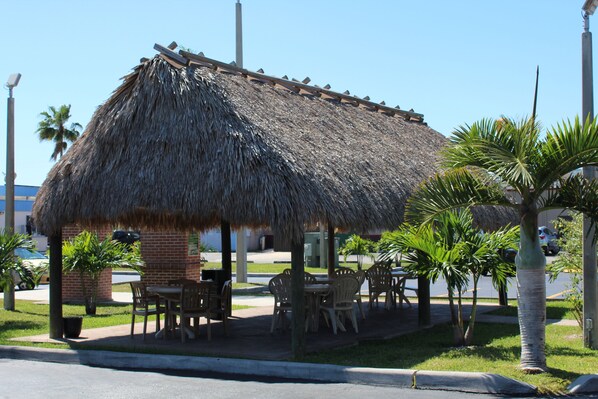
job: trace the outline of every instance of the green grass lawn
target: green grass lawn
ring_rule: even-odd
[[[3,310],[3,300],[0,298],[0,345],[19,345],[24,344],[9,340],[12,338],[44,334],[49,332],[49,305],[45,304],[39,304],[32,301],[20,300],[16,301],[14,312]],[[75,305],[63,304],[63,316],[84,316],[83,327],[84,329],[103,327],[127,324],[131,323],[131,318],[132,304],[112,304],[110,305],[98,304],[96,315],[85,315],[85,310],[83,305]],[[231,309],[236,310],[249,308],[249,306],[241,305],[233,305]],[[149,316],[148,323],[154,320],[154,316]],[[55,347],[54,343],[42,346],[48,346]]]
[[[536,375],[525,374],[518,369],[520,354],[520,343],[519,326],[515,324],[502,324],[476,323],[473,346],[465,348],[452,347],[452,330],[449,324],[437,326],[420,332],[385,341],[375,341],[363,343],[355,347],[323,352],[305,357],[306,362],[337,364],[350,366],[419,369],[445,371],[464,371],[496,373],[538,386],[541,393],[555,393],[564,391],[567,385],[581,375],[595,373],[598,368],[598,358],[596,352],[583,347],[582,330],[578,327],[547,325],[546,330],[546,349],[548,373]],[[559,300],[549,300],[547,304],[547,317],[557,319],[566,318],[573,319],[569,303]],[[510,308],[502,308],[490,313],[512,316],[517,316],[516,301],[510,301]]]
[[[547,300],[547,306],[546,313],[548,319],[563,319],[576,320],[570,306],[566,301],[560,300]],[[508,316],[517,317],[517,300],[509,300],[509,307],[503,307],[487,313],[488,314],[504,316]]]
[[[49,305],[41,304],[37,304],[33,301],[17,300],[15,306],[15,311],[13,312],[0,309],[0,344],[5,345],[19,345],[24,344],[10,341],[11,338],[43,334],[47,334],[49,330]],[[84,316],[84,328],[90,328],[103,327],[130,323],[131,319],[131,305],[127,304],[121,305],[98,305],[96,316]],[[63,316],[78,316],[85,315],[84,305],[69,305],[65,304],[63,307]],[[43,345],[44,346],[56,347],[56,345],[50,344]],[[0,300],[0,306],[3,306],[3,300]],[[68,345],[62,345],[66,348]]]

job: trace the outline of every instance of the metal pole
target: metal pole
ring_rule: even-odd
[[[10,234],[14,234],[14,107],[13,88],[9,86],[9,96],[7,106],[7,155],[5,195],[5,233]],[[15,302],[14,283],[12,277],[9,272],[4,292],[4,310],[15,310]]]
[[[584,237],[583,246],[583,322],[584,346],[593,349],[598,349],[598,337],[597,330],[592,323],[596,320],[598,300],[597,291],[596,248],[593,242],[595,229],[589,230],[590,224],[589,218],[584,218],[583,225],[583,233]],[[583,16],[584,22],[584,31],[582,34],[582,115],[583,121],[590,121],[594,118],[593,101],[592,42],[592,36],[589,30],[589,16],[585,12]],[[583,167],[583,174],[584,178],[589,179],[595,179],[595,167]]]
[[[247,230],[245,227],[241,227],[237,230],[236,245],[236,282],[247,283],[247,241],[246,243]],[[238,1],[236,5],[236,63],[238,67],[242,68],[243,66],[242,31],[242,4]]]
[[[239,0],[237,0],[236,7],[236,63],[239,68],[243,68],[243,56],[242,33],[242,6]]]

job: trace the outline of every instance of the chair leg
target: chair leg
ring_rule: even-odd
[[[135,315],[133,312],[132,317],[131,328],[131,332],[130,334],[132,339],[134,336],[134,329],[135,319]]]
[[[160,331],[160,313],[161,315],[159,308],[157,308],[156,311],[156,332]]]
[[[180,319],[180,326],[181,342],[184,343],[186,342],[186,333],[185,329],[186,329],[187,320],[181,312]]]
[[[146,335],[147,325],[147,321],[148,317],[147,310],[146,313],[144,315],[143,335],[143,341],[145,341]]]
[[[365,320],[365,315],[362,303],[361,295],[357,297],[357,302],[360,313],[362,317],[362,320]]]
[[[193,319],[194,331],[197,338],[199,335],[199,331],[200,319],[201,318],[197,317]]]
[[[206,317],[207,321],[207,333],[208,341],[212,340],[211,339],[211,327],[210,316]]]
[[[225,336],[228,336],[229,334],[228,328],[229,330],[228,323],[228,317],[226,313],[227,312],[223,312],[223,327]]]
[[[356,318],[356,314],[355,309],[352,309],[351,312],[351,316],[353,327],[356,333],[358,333],[358,327]]]
[[[277,312],[278,314],[276,307],[275,307],[272,318],[271,329],[271,335],[274,331],[278,315]]]
[[[328,309],[329,314],[332,322],[332,326],[334,335],[337,335],[337,317],[336,312],[332,309]]]

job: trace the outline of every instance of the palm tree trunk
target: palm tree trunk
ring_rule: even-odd
[[[477,290],[479,278],[479,275],[473,275],[473,296],[472,307],[469,320],[467,329],[464,338],[465,345],[471,345],[473,339],[473,335],[476,316],[477,306]]]
[[[463,346],[462,340],[463,338],[462,329],[459,328],[459,320],[458,311],[455,310],[454,298],[453,287],[449,286],[448,289],[449,307],[451,316],[451,320],[453,331],[453,340],[455,346]]]
[[[538,228],[538,215],[535,205],[526,207],[522,206],[520,213],[521,217],[520,232],[521,236],[520,247],[515,260],[517,271],[518,305],[518,312],[521,340],[521,355],[520,366],[522,370],[532,373],[545,371],[546,367],[545,348],[546,295],[545,274],[546,259],[539,243]]]
[[[463,289],[459,288],[458,293],[458,300],[457,317],[458,323],[457,323],[455,336],[459,339],[454,343],[458,346],[464,346],[465,344],[464,333],[464,329],[462,305],[462,290]]]

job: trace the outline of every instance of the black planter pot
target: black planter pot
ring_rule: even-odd
[[[64,337],[67,338],[78,338],[81,332],[82,326],[83,316],[73,316],[71,317],[63,317],[63,321]]]

